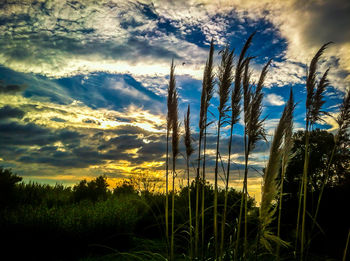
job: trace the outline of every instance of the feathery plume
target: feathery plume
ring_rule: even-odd
[[[336,141],[337,145],[341,144],[342,142],[350,140],[349,139],[349,134],[346,132],[349,130],[350,126],[350,88],[349,88],[346,93],[340,106],[340,112],[336,120],[337,123],[339,127],[338,132],[336,137]]]
[[[167,106],[168,110],[167,119],[167,126],[169,130],[171,129],[172,125],[171,125],[172,123],[171,118],[172,118],[171,114],[173,113],[172,108],[173,108],[172,105],[174,97],[174,94],[176,86],[176,82],[174,74],[175,67],[174,62],[174,60],[172,60],[170,72],[169,84],[168,87]]]
[[[291,133],[289,128],[292,126],[294,104],[292,92],[289,100],[285,107],[278,125],[275,131],[274,137],[271,145],[269,159],[263,178],[262,198],[261,203],[259,219],[260,223],[260,229],[259,233],[260,237],[260,242],[268,251],[272,252],[271,241],[275,242],[278,244],[283,244],[283,241],[279,237],[274,235],[269,227],[273,220],[276,209],[272,203],[278,194],[279,188],[277,181],[277,177],[281,167],[283,155],[290,150],[290,147]],[[288,164],[285,161],[284,164]]]
[[[184,122],[185,132],[184,141],[186,149],[186,155],[189,157],[194,151],[192,144],[191,132],[190,127],[190,105],[188,105],[187,113],[185,114],[184,118]]]
[[[317,86],[316,91],[314,94],[312,105],[310,109],[310,123],[311,125],[315,123],[316,121],[321,120],[322,120],[320,116],[322,112],[321,108],[325,102],[324,97],[324,92],[326,88],[329,84],[329,80],[327,78],[329,70],[329,68],[328,68],[323,75],[320,80]]]
[[[307,113],[307,121],[311,121],[311,114],[310,114],[313,109],[313,108],[315,101],[315,94],[317,70],[318,66],[318,62],[325,50],[332,42],[328,42],[321,47],[315,55],[311,61],[309,66],[306,83],[307,95],[306,103]],[[321,98],[322,100],[322,90],[318,95],[318,101],[319,103]],[[325,74],[325,80],[326,78],[328,73],[328,69]]]
[[[229,97],[230,89],[231,85],[233,81],[233,76],[232,72],[233,66],[233,49],[230,53],[228,46],[225,49],[220,52],[222,56],[221,63],[218,69],[218,81],[219,89],[218,87],[219,103],[218,110],[221,118],[225,118],[226,116],[227,111],[229,110],[229,106],[227,106],[227,102]]]
[[[268,67],[272,64],[270,59],[263,68],[257,85],[254,94],[252,95],[249,112],[248,129],[248,154],[254,149],[255,145],[258,140],[262,139],[266,140],[265,131],[263,127],[263,123],[266,119],[260,119],[262,112],[262,103],[263,95],[262,90],[264,83],[265,78],[268,71]]]

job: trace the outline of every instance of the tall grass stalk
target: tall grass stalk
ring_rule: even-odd
[[[249,69],[249,63],[252,58],[250,57],[245,60],[245,65],[243,81],[244,113],[244,122],[245,126],[244,135],[245,159],[245,168],[243,185],[241,206],[237,231],[236,250],[235,256],[237,255],[240,233],[240,229],[242,221],[243,210],[244,208],[244,251],[243,256],[245,260],[247,257],[247,249],[248,245],[247,236],[247,226],[248,214],[247,216],[248,200],[247,180],[248,172],[248,164],[250,152],[254,149],[257,141],[261,139],[265,139],[265,131],[263,127],[263,123],[266,119],[260,119],[262,112],[262,99],[263,97],[262,90],[264,82],[271,60],[263,67],[258,83],[254,92],[250,83],[251,73]]]
[[[273,140],[270,149],[269,160],[263,176],[263,181],[262,196],[259,217],[259,227],[257,245],[257,250],[260,243],[268,252],[272,252],[272,247],[271,242],[277,243],[277,245],[285,244],[279,237],[274,235],[270,227],[275,215],[276,208],[273,204],[274,199],[277,197],[279,190],[279,186],[277,179],[279,172],[282,166],[282,171],[286,168],[288,161],[283,159],[284,157],[288,158],[291,147],[292,130],[291,132],[293,117],[294,103],[292,90],[289,99],[285,107],[277,127],[275,131]],[[283,161],[284,167],[282,164]]]
[[[290,155],[293,144],[293,141],[292,137],[293,133],[293,121],[291,120],[285,130],[284,137],[283,146],[282,157],[282,161],[280,183],[279,199],[278,212],[277,233],[277,237],[280,238],[281,228],[281,220],[282,208],[283,192],[283,188],[285,175],[289,161],[292,156]],[[276,260],[279,261],[280,259],[280,244],[277,244],[276,251]],[[291,88],[289,102],[293,104],[293,110],[295,108],[292,89]]]
[[[334,145],[329,159],[327,165],[324,178],[319,195],[316,210],[313,218],[312,229],[313,230],[316,223],[319,210],[321,201],[323,195],[324,189],[329,179],[329,173],[330,169],[336,149],[343,143],[348,139],[347,131],[350,126],[350,88],[349,88],[343,99],[343,101],[339,109],[340,113],[336,119],[338,126],[338,131],[334,138]]]
[[[184,118],[184,122],[185,132],[184,141],[186,149],[186,162],[187,178],[188,198],[189,219],[189,225],[190,245],[190,258],[192,261],[193,255],[193,243],[192,222],[192,218],[191,199],[190,180],[189,161],[190,157],[194,151],[192,144],[191,132],[190,127],[190,105],[188,105],[187,114],[185,114]]]
[[[344,250],[342,261],[346,261],[347,254],[350,238],[350,228],[347,236],[346,244]]]
[[[326,43],[321,47],[313,58],[310,64],[307,76],[306,85],[307,92],[306,105],[306,117],[305,140],[305,155],[303,171],[302,184],[302,192],[300,191],[299,197],[303,196],[303,201],[302,212],[300,211],[301,207],[301,204],[299,204],[298,209],[298,213],[301,213],[301,240],[300,244],[301,248],[300,253],[301,259],[304,259],[305,237],[305,224],[307,197],[308,172],[309,160],[309,133],[312,126],[316,121],[321,119],[321,115],[322,113],[321,108],[324,103],[323,96],[325,89],[329,83],[327,77],[329,69],[324,73],[318,84],[316,79],[317,75],[317,64],[324,51],[330,43]],[[299,227],[299,217],[298,215],[297,224],[296,243],[298,239]],[[301,200],[298,201],[301,203]]]
[[[206,74],[206,69],[205,67],[203,78],[202,86],[201,99],[200,109],[199,130],[198,152],[197,165],[197,171],[195,183],[196,194],[195,211],[195,254],[197,258],[199,254],[198,250],[199,244],[199,191],[200,173],[201,151],[202,140],[205,123],[204,124],[205,114],[205,110],[206,88],[206,80],[205,82]]]
[[[213,95],[215,82],[214,77],[215,77],[213,67],[213,63],[214,45],[212,39],[211,43],[208,60],[206,65],[205,72],[205,76],[203,80],[205,81],[205,88],[206,96],[205,94],[204,123],[204,139],[203,150],[202,173],[202,191],[201,195],[202,199],[201,206],[201,235],[202,257],[204,258],[205,233],[205,214],[204,216],[205,208],[205,191],[206,177],[205,173],[206,163],[206,150],[207,132],[207,128],[210,123],[207,122],[207,117],[208,109],[210,105],[210,101]]]
[[[227,46],[224,50],[220,51],[221,55],[221,61],[220,65],[218,69],[218,86],[219,104],[218,109],[219,115],[217,128],[216,155],[214,185],[214,238],[215,256],[215,260],[219,259],[218,258],[218,214],[217,210],[218,206],[218,163],[219,159],[220,137],[220,131],[222,126],[225,122],[229,108],[227,104],[229,96],[230,90],[231,85],[233,81],[233,76],[232,72],[233,64],[233,49],[231,52]]]
[[[240,63],[240,69],[237,65],[236,69],[237,70],[238,69],[242,70],[240,74],[241,75],[244,70],[244,74],[243,79],[240,79],[242,83],[247,85],[248,84],[244,89],[244,107],[245,109],[247,105],[246,100],[249,95],[250,98],[250,93],[248,96],[247,94],[249,83],[250,74],[248,72],[248,68],[247,64],[251,58],[244,59],[244,57],[251,44],[253,38],[255,34],[256,33],[254,33],[250,35],[241,51],[240,57],[238,63],[239,65]],[[235,247],[234,256],[234,260],[237,260],[238,254],[239,241],[240,237],[241,222],[243,206],[243,190],[242,192],[242,196],[240,209],[239,220],[237,226],[237,237]],[[236,71],[235,82],[235,87],[238,80],[237,76],[239,76]],[[245,139],[245,134],[244,136],[244,141]]]
[[[244,206],[245,198],[245,190],[246,186],[245,184],[246,180],[247,164],[247,157],[248,159],[247,152],[247,136],[248,130],[247,132],[248,120],[249,106],[251,98],[251,93],[250,80],[251,74],[249,71],[249,64],[251,57],[248,57],[244,62],[244,74],[242,84],[243,82],[243,95],[244,101],[243,105],[244,113],[244,121],[245,125],[244,134],[244,148],[245,164],[245,168],[243,184],[242,195],[239,215],[237,227],[237,237],[235,246],[234,259],[235,260],[237,260],[239,247],[240,243],[240,234],[242,223],[242,218]]]
[[[204,260],[205,250],[205,204],[205,195],[206,175],[206,170],[205,172],[206,164],[206,152],[207,132],[207,128],[205,128],[204,131],[203,157],[202,168],[202,183],[201,200],[202,198],[201,205],[201,243],[202,249],[201,254],[202,260]]]
[[[174,90],[171,105],[171,112],[170,117],[172,129],[172,212],[171,235],[171,247],[170,260],[175,260],[174,257],[174,233],[175,211],[175,189],[176,167],[176,159],[178,155],[179,151],[179,132],[178,109],[178,96],[175,84],[174,67],[173,62],[172,65],[172,71],[171,69],[172,75],[169,77],[173,78],[174,86]]]
[[[241,110],[240,105],[240,101],[242,97],[241,85],[243,73],[244,68],[243,63],[245,55],[251,43],[254,34],[252,34],[247,40],[244,46],[241,51],[236,67],[235,73],[234,86],[231,96],[231,107],[230,130],[230,136],[228,148],[228,157],[226,179],[225,187],[224,204],[224,208],[222,216],[221,232],[220,255],[220,260],[223,258],[225,234],[225,228],[227,212],[228,193],[230,170],[230,166],[231,152],[233,131],[233,127],[239,120],[239,115]]]
[[[166,196],[165,217],[165,226],[166,224],[165,233],[166,237],[167,245],[169,245],[169,136],[171,131],[172,125],[171,115],[172,113],[172,105],[174,92],[175,88],[174,65],[174,61],[172,60],[170,72],[170,76],[168,88],[167,107],[168,112],[167,115],[167,125],[166,138],[167,142],[166,147]]]

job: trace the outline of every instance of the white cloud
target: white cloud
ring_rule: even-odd
[[[275,94],[268,94],[265,99],[265,102],[270,105],[275,106],[281,106],[285,104],[285,100],[284,102],[283,97]]]

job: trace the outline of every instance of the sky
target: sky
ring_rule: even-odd
[[[129,0],[72,1],[64,0],[2,0],[0,7],[0,166],[11,168],[25,180],[51,184],[60,183],[71,185],[84,178],[89,179],[105,174],[111,182],[130,177],[136,173],[150,172],[160,178],[164,177],[166,140],[166,94],[171,60],[174,59],[176,80],[179,93],[179,116],[181,120],[189,103],[191,107],[191,125],[195,147],[198,140],[198,120],[203,71],[208,54],[210,41],[214,40],[215,49],[214,58],[216,66],[220,60],[219,51],[228,45],[238,55],[245,41],[252,32],[256,32],[249,54],[256,57],[252,63],[253,80],[257,78],[263,65],[271,58],[272,63],[264,85],[263,117],[267,117],[264,125],[270,142],[291,88],[298,103],[295,113],[294,130],[303,129],[305,114],[305,81],[306,69],[316,51],[325,43],[332,41],[321,60],[319,70],[322,74],[330,66],[329,78],[330,82],[325,98],[326,102],[323,109],[335,116],[345,90],[350,86],[350,2],[346,0],[317,0],[313,1],[297,0],[276,1],[272,0],[213,1],[205,0]],[[252,195],[258,198],[261,185],[261,170],[266,164],[269,152],[269,143],[259,142],[251,155],[248,187]],[[231,185],[241,188],[243,163],[243,123],[241,119],[234,129]],[[208,130],[208,179],[212,179],[215,155],[216,127],[214,123]],[[221,143],[221,152],[223,163],[227,160],[228,129],[224,128]],[[316,126],[334,132],[337,128],[331,117],[326,117]],[[184,175],[185,161],[181,154],[177,161],[179,183]],[[217,113],[218,96],[214,95],[209,111],[213,121]],[[184,153],[183,139],[179,148]],[[191,162],[195,165],[196,151]]]

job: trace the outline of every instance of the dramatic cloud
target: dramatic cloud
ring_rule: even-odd
[[[330,86],[327,91],[325,109],[334,116],[343,91],[350,86],[350,19],[350,4],[348,0],[320,1],[228,0],[219,1],[203,0],[132,0],[126,1],[112,0],[92,1],[50,0],[3,1],[0,5],[0,117],[1,165],[12,167],[20,174],[40,180],[68,180],[72,182],[82,177],[94,177],[101,174],[107,174],[113,178],[126,177],[136,171],[151,171],[159,175],[164,175],[166,110],[166,96],[171,59],[175,61],[176,82],[179,92],[179,116],[181,120],[187,104],[191,104],[191,125],[194,139],[198,142],[198,120],[203,72],[212,38],[215,46],[214,61],[216,66],[220,61],[220,50],[227,45],[235,49],[235,62],[244,42],[251,33],[256,32],[248,54],[255,57],[251,64],[252,80],[257,82],[262,67],[272,57],[272,62],[263,88],[264,96],[263,117],[268,116],[264,124],[270,141],[292,87],[297,103],[295,114],[295,130],[303,129],[305,114],[305,78],[307,67],[316,51],[326,42],[333,41],[320,62],[319,71],[323,72],[330,66]],[[207,150],[208,179],[212,178],[215,157],[216,131],[215,119],[217,115],[218,97],[215,92],[209,111],[209,121],[215,121],[208,129]],[[239,178],[239,171],[244,165],[243,122],[243,116],[235,127],[232,150],[234,185]],[[269,145],[259,141],[249,162],[258,170],[265,166]],[[220,152],[223,161],[227,160],[229,126],[222,126],[222,144]],[[256,194],[262,178],[252,169],[249,173]],[[326,126],[335,131],[335,124],[331,117],[325,117]],[[186,163],[180,156],[177,162],[179,169],[183,169]],[[182,139],[179,150],[184,151]]]

